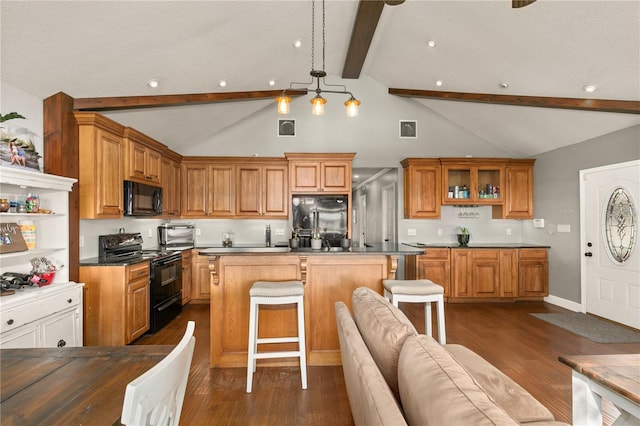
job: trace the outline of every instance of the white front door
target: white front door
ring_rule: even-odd
[[[583,311],[623,324],[640,329],[640,248],[638,244],[639,231],[638,210],[640,199],[640,160],[580,171],[581,223],[581,244],[582,258],[581,271]],[[608,208],[613,194],[619,194],[612,199],[620,201],[630,199],[634,209],[633,215],[629,214],[630,206],[620,210],[607,221]],[[630,253],[623,248],[631,243],[636,245]],[[607,222],[609,226],[609,239],[607,235]],[[630,224],[635,221],[633,228]]]

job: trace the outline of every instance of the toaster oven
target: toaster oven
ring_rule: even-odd
[[[195,226],[192,224],[170,224],[168,223],[158,226],[158,239],[159,245],[172,249],[193,248],[195,245]]]

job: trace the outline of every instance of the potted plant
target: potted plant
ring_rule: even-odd
[[[459,246],[464,247],[468,246],[469,241],[470,237],[469,230],[465,227],[460,227],[462,226],[458,227],[457,239]]]
[[[291,249],[295,249],[299,248],[300,234],[300,229],[301,228],[297,227],[296,228],[292,230],[292,235],[289,241],[289,245]]]

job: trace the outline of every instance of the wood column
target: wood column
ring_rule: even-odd
[[[43,130],[44,134],[43,147],[43,164],[45,173],[79,179],[79,145],[78,128],[73,113],[74,99],[62,91],[43,100]],[[69,194],[69,266],[69,280],[79,282],[79,185],[77,182]]]

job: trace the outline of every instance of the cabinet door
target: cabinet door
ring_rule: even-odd
[[[145,146],[130,141],[128,144],[129,148],[128,157],[129,155],[128,162],[129,166],[128,173],[128,178],[131,178],[143,181],[146,181],[146,173],[145,164],[146,154],[146,150]]]
[[[96,175],[97,179],[95,188],[97,204],[95,208],[97,218],[117,217],[121,217],[123,210],[122,205],[123,201],[122,148],[122,138],[111,134],[103,129],[97,129],[97,142]]]
[[[519,249],[518,271],[519,297],[543,297],[548,296],[549,291],[548,274],[548,262],[546,249]]]
[[[500,259],[498,250],[472,250],[472,256],[471,269],[473,293],[473,297],[498,297],[500,294]]]
[[[192,301],[209,302],[210,296],[210,286],[211,272],[209,268],[209,262],[207,256],[197,256],[195,264],[194,263],[195,269],[193,276],[195,279],[192,285],[192,290],[191,295]]]
[[[427,254],[417,256],[417,279],[428,279],[442,286],[444,290],[444,296],[448,298],[450,291],[450,272],[449,249],[430,249],[427,250]]]
[[[263,180],[262,178],[264,193],[262,210],[263,216],[287,218],[289,210],[288,179],[288,169],[287,165],[265,165],[263,169]]]
[[[291,191],[301,193],[310,193],[320,191],[322,186],[321,177],[321,167],[319,162],[290,162],[290,173]]]
[[[528,166],[507,166],[506,173],[507,190],[505,199],[504,218],[523,219],[528,219],[533,218],[533,166]]]
[[[180,166],[173,160],[166,158],[162,159],[161,183],[163,190],[163,216],[178,216],[180,208],[179,192],[180,172]]]
[[[451,275],[452,297],[472,297],[473,293],[471,267],[471,263],[472,257],[471,250],[461,249],[451,249]]]
[[[181,215],[189,217],[205,217],[207,214],[207,193],[208,189],[207,180],[207,166],[204,164],[189,164],[182,166],[181,175]]]
[[[208,188],[207,193],[207,214],[211,216],[222,217],[231,217],[235,215],[235,184],[236,180],[235,171],[235,166],[231,165],[213,165],[208,167],[207,184]]]
[[[191,301],[192,277],[192,273],[193,269],[192,264],[193,257],[190,250],[185,250],[182,254],[182,305],[185,305]]]
[[[0,336],[0,349],[26,348],[34,348],[38,347],[40,343],[39,341],[38,328],[37,323],[30,323],[14,330],[3,333]]]
[[[145,151],[145,178],[147,181],[159,184],[161,181],[161,169],[162,157],[161,153],[148,147]]]
[[[135,280],[128,283],[127,287],[126,304],[127,308],[126,333],[126,343],[129,343],[142,335],[149,330],[150,324],[150,303],[149,282],[148,278]]]
[[[238,216],[251,217],[258,217],[262,215],[262,167],[258,165],[238,165],[236,185],[237,190],[236,201],[236,213]]]
[[[42,347],[75,347],[82,346],[82,332],[80,324],[80,308],[76,306],[53,316],[42,321],[40,329]]]
[[[321,163],[321,190],[327,192],[349,192],[351,188],[351,162],[339,161],[334,162],[325,162]]]
[[[432,165],[411,165],[404,170],[404,212],[405,218],[439,218],[441,205],[441,167],[434,164]]]
[[[500,250],[500,297],[518,297],[518,258],[516,249],[511,249],[509,250]]]

